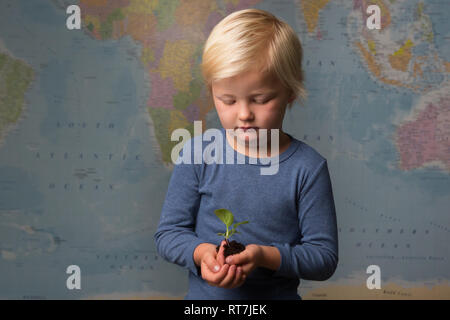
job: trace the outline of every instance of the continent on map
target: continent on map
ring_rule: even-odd
[[[316,29],[318,22],[320,10],[322,10],[331,0],[297,0],[303,14],[305,22],[307,27],[308,33],[313,33]],[[319,30],[316,38],[321,38]]]
[[[349,16],[354,22],[354,30],[349,33],[351,42],[360,56],[369,73],[381,82],[390,86],[409,89],[417,93],[424,93],[437,88],[440,82],[430,83],[430,78],[436,79],[436,75],[446,73],[446,62],[438,56],[433,40],[434,36],[430,18],[424,12],[424,2],[419,2],[413,11],[400,12],[399,6],[382,0],[354,0],[353,10]],[[369,30],[363,27],[368,16],[365,9],[370,5],[379,5],[381,13],[381,30]],[[409,30],[400,43],[394,37],[395,30],[391,21],[391,16],[405,16],[406,30]]]
[[[121,0],[114,1],[92,0],[80,0],[80,7],[83,14],[83,25],[89,34],[97,40],[114,39],[129,36],[141,45],[140,60],[145,68],[151,83],[148,95],[147,109],[153,123],[154,135],[161,152],[162,162],[166,165],[171,165],[171,149],[180,141],[171,141],[171,133],[178,128],[185,128],[194,136],[193,120],[201,120],[204,127],[206,120],[206,116],[214,107],[212,103],[208,101],[199,66],[203,46],[210,31],[222,18],[234,11],[250,7],[261,0],[226,0],[223,7],[219,6],[215,0],[160,1],[156,0],[141,0],[137,1]]]
[[[18,59],[16,59],[5,53],[0,53],[0,145],[6,132],[6,131],[13,124],[17,123],[23,113],[25,100],[25,93],[28,89],[34,77],[34,72],[32,68],[25,63]]]
[[[404,45],[398,50],[388,57],[390,64],[392,68],[406,72],[409,64],[411,60],[411,50],[410,48],[414,45],[411,40],[408,39]]]
[[[395,136],[396,146],[399,152],[400,158],[399,168],[403,170],[409,170],[422,167],[428,164],[437,165],[450,173],[450,96],[447,90],[441,97],[432,99],[430,102],[426,102],[417,113],[417,117],[400,125]]]

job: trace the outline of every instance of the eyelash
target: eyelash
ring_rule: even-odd
[[[268,100],[262,101],[261,102],[257,101],[254,100],[255,103],[258,104],[265,104],[271,100],[269,98]],[[224,104],[228,105],[232,105],[236,102],[233,102],[223,101]]]

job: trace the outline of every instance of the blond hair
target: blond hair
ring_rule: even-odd
[[[304,88],[304,74],[302,68],[302,58],[303,52],[300,40],[292,28],[287,24],[268,12],[257,9],[246,9],[231,13],[217,24],[211,32],[204,46],[201,66],[202,74],[210,95],[212,88],[212,82],[235,76],[244,72],[257,69],[262,72],[272,72],[293,95],[303,103],[307,96],[307,92]],[[289,106],[291,109],[293,101]]]

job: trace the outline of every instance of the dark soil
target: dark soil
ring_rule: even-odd
[[[237,254],[245,250],[245,246],[242,244],[234,240],[230,242],[229,241],[229,245],[225,243],[224,246],[224,256],[225,258],[229,256],[230,255]],[[220,248],[220,246],[219,244],[216,248],[216,252],[218,252]]]

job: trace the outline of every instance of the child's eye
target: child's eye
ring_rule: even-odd
[[[223,101],[223,103],[227,105],[231,105],[235,103],[235,101]]]
[[[259,104],[263,104],[267,103],[270,99],[268,100],[254,100],[255,103]]]

